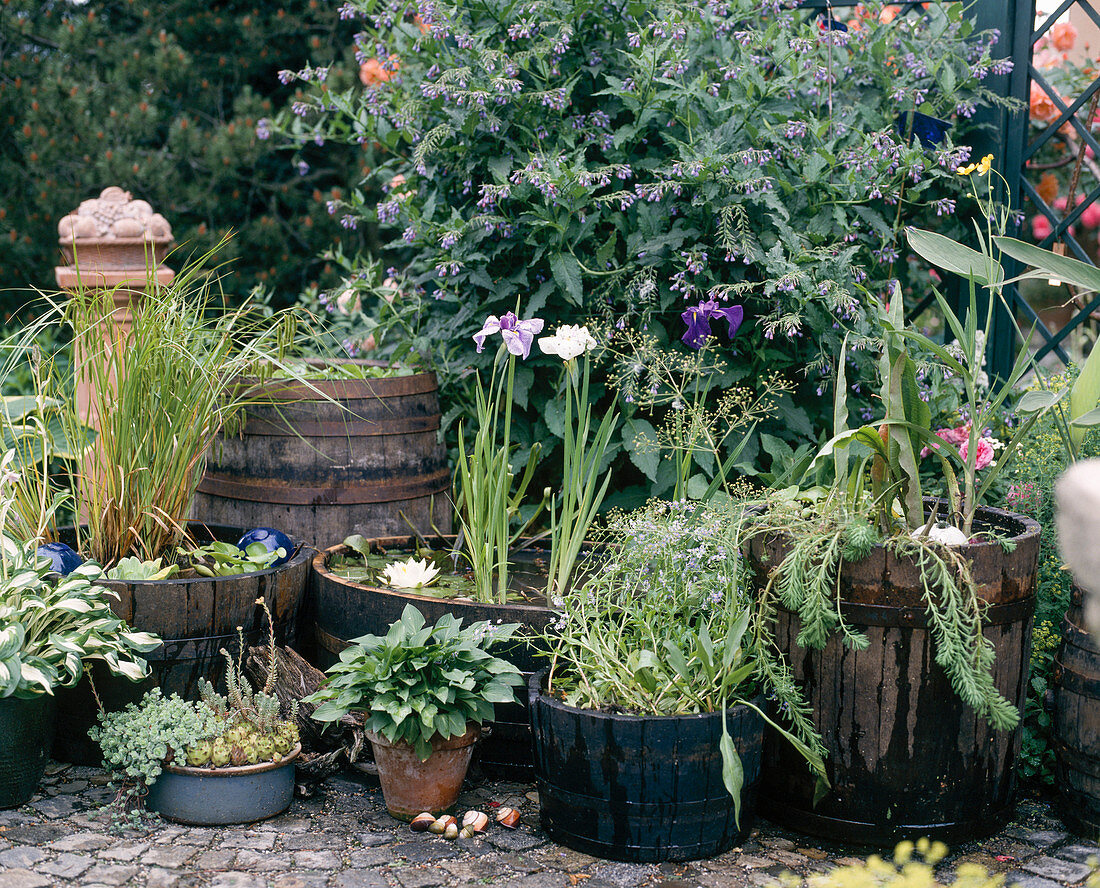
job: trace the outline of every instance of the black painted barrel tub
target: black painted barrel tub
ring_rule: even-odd
[[[774,636],[809,704],[828,755],[825,763],[832,789],[814,805],[814,779],[798,755],[771,730],[766,736],[761,796],[761,814],[789,828],[833,841],[876,847],[891,847],[900,840],[928,836],[953,844],[996,833],[1014,813],[1017,784],[1015,765],[1021,742],[1021,728],[1000,732],[959,699],[942,667],[935,662],[936,646],[929,624],[919,570],[912,560],[897,557],[880,545],[866,560],[841,566],[839,610],[847,623],[867,636],[870,644],[863,650],[848,649],[835,634],[822,650],[803,648],[796,643],[801,626],[797,614],[778,606]],[[980,596],[987,604],[983,631],[994,647],[993,679],[1000,693],[1022,710],[1026,695],[1036,583],[1039,525],[1031,519],[995,509],[982,509],[977,516],[1015,544],[1009,552],[996,541],[969,544],[965,549]],[[748,552],[762,583],[765,570],[779,564],[789,550],[786,539],[754,539]]]
[[[761,767],[764,723],[758,712],[738,704],[726,712],[727,725],[745,773],[739,824],[735,820],[734,804],[722,781],[722,759],[719,750],[723,716],[721,712],[676,716],[636,716],[573,708],[545,693],[545,670],[531,677],[528,690],[533,736],[535,771],[543,828],[553,841],[594,856],[615,860],[645,863],[709,858],[728,850],[745,838],[753,826]]]

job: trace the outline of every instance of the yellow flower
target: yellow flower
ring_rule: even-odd
[[[991,153],[983,157],[977,167],[979,175],[986,175],[990,170],[994,155]]]
[[[958,167],[956,171],[958,175],[965,176],[969,175],[977,169],[977,164],[971,163],[964,166]]]

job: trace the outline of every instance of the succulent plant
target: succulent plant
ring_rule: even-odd
[[[211,759],[212,745],[210,740],[206,739],[201,739],[190,745],[186,749],[186,761],[189,766],[194,767],[203,767],[209,764]]]
[[[213,741],[211,755],[211,764],[215,767],[223,767],[229,765],[231,758],[231,750],[229,745],[223,738],[219,737]]]

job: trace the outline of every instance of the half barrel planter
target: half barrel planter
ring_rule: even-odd
[[[942,667],[937,664],[918,566],[879,547],[865,560],[841,566],[840,611],[845,621],[870,641],[864,650],[848,649],[834,633],[823,649],[802,648],[796,640],[802,626],[797,614],[777,605],[776,642],[812,710],[812,717],[829,755],[825,762],[832,789],[814,806],[815,781],[802,758],[771,730],[767,734],[761,796],[761,814],[793,830],[836,841],[875,847],[893,846],[897,841],[927,836],[953,844],[997,832],[1015,812],[1016,764],[1022,730],[998,731],[959,699]],[[987,603],[983,632],[994,648],[993,680],[1000,693],[1022,710],[1027,688],[1040,526],[1031,519],[995,509],[981,509],[977,517],[1016,544],[1010,553],[997,542],[969,543],[965,551],[980,598]],[[787,540],[755,538],[748,553],[762,583],[766,566],[776,566],[790,550]]]
[[[222,684],[226,665],[220,649],[236,654],[240,626],[246,645],[265,644],[268,630],[263,610],[255,601],[263,597],[271,613],[278,644],[297,644],[302,608],[313,550],[302,546],[289,562],[274,568],[234,576],[135,581],[98,580],[119,596],[110,602],[113,612],[136,630],[155,633],[163,639],[163,645],[146,655],[152,679],[148,686],[159,686],[166,695],[175,693],[188,700],[199,700],[198,680],[206,679],[217,685]],[[85,678],[78,685],[59,696],[59,723],[67,726],[56,738],[53,751],[60,760],[98,766],[103,760],[97,745],[87,738],[87,729],[95,724],[98,708]],[[114,679],[99,688],[105,707],[114,711],[141,697],[145,685],[132,686],[124,680]],[[244,532],[241,528],[192,522],[188,530],[199,544],[215,540],[235,543]]]
[[[1075,585],[1072,591],[1072,603],[1063,620],[1063,639],[1055,660],[1053,672],[1053,745],[1056,757],[1056,778],[1059,814],[1067,827],[1074,832],[1092,839],[1100,834],[1100,646],[1085,624],[1081,589]]]
[[[329,567],[334,556],[348,554],[350,550],[341,545],[320,552],[314,557],[311,584],[315,658],[322,669],[332,665],[353,638],[368,634],[384,636],[392,623],[399,619],[406,605],[411,604],[420,610],[429,626],[447,613],[462,619],[464,627],[485,619],[493,623],[519,623],[521,634],[542,633],[557,616],[549,607],[532,604],[486,604],[470,601],[459,601],[365,584],[337,576]],[[529,780],[532,773],[531,729],[526,699],[518,692],[520,703],[496,705],[495,719],[490,730],[483,735],[478,748],[478,762],[488,771]],[[534,646],[523,641],[494,647],[493,654],[512,663],[528,678],[540,667]],[[411,536],[375,538],[369,541],[372,551],[416,550],[417,540]],[[428,540],[433,546],[451,548],[454,543],[454,537]],[[530,559],[549,557],[545,550],[523,550]]]
[[[553,841],[600,858],[645,863],[709,858],[728,850],[748,836],[754,822],[762,760],[764,723],[759,713],[740,703],[725,713],[726,725],[742,763],[744,774],[739,823],[722,779],[722,759],[719,749],[723,718],[722,712],[674,716],[623,715],[571,707],[545,692],[545,670],[531,677],[528,688],[534,743],[534,760],[542,827]]]
[[[254,402],[243,411],[237,434],[222,433],[213,444],[192,514],[217,522],[248,527],[273,526],[318,548],[355,533],[368,536],[408,533],[411,527],[423,534],[451,531],[450,478],[444,446],[438,437],[441,421],[436,376],[430,372],[394,377],[309,381],[273,380],[257,387]],[[370,362],[348,360],[335,363],[377,365]]]

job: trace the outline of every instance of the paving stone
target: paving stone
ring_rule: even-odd
[[[334,878],[332,884],[334,888],[389,888],[389,884],[379,872],[363,869],[351,869],[338,873]]]
[[[596,868],[592,875],[594,880],[600,879],[620,888],[633,888],[652,878],[656,873],[656,868],[652,865],[643,865],[620,862],[616,863],[604,864]]]
[[[475,858],[473,859],[458,859],[443,861],[440,865],[452,878],[453,882],[479,882],[484,883],[493,882],[504,873],[504,868],[494,860],[487,858]]]
[[[40,847],[48,844],[72,832],[72,830],[60,825],[52,824],[20,824],[8,828],[4,834],[5,838],[14,844],[20,844]],[[17,814],[19,812],[7,812]]]
[[[211,878],[210,888],[266,888],[266,879],[258,875],[242,871],[230,871],[216,874]]]
[[[141,862],[146,865],[175,869],[184,865],[196,855],[198,848],[194,846],[182,845],[174,846],[156,846],[142,856]]]
[[[356,838],[362,847],[372,847],[388,845],[395,843],[395,838],[391,833],[377,832],[365,832],[357,834]]]
[[[1100,847],[1094,844],[1081,843],[1066,845],[1051,852],[1052,855],[1059,858],[1079,863],[1086,863],[1093,859],[1100,860]]]
[[[448,874],[434,867],[429,869],[407,868],[394,870],[393,874],[402,888],[435,888],[449,883]]]
[[[536,848],[546,843],[545,837],[540,837],[518,830],[495,830],[486,834],[486,840],[494,846],[505,851],[519,852],[526,851]]]
[[[253,834],[229,834],[221,841],[221,847],[226,848],[248,849],[258,851],[272,850],[275,846],[276,834],[272,833],[255,833]]]
[[[294,872],[283,874],[272,878],[269,884],[271,888],[327,888],[329,877],[327,873],[307,872]]]
[[[172,870],[158,867],[154,867],[149,870],[146,880],[146,888],[177,888],[181,880],[179,873]]]
[[[140,843],[136,844],[123,844],[117,845],[102,851],[97,855],[99,858],[124,862],[129,862],[135,860],[146,852],[150,847],[148,843]]]
[[[23,868],[15,868],[0,872],[0,888],[45,888],[51,884],[51,880],[47,877]]]
[[[338,849],[342,850],[346,844],[346,839],[341,835],[319,835],[315,833],[302,833],[284,837],[282,841],[282,848],[288,851],[309,850]]]
[[[270,852],[258,852],[247,849],[243,849],[237,852],[234,864],[237,870],[246,871],[265,872],[286,871],[292,868],[292,861],[289,855]]]
[[[745,854],[738,857],[733,861],[733,865],[740,866],[750,870],[761,869],[773,865],[773,861],[768,858]]]
[[[396,859],[393,847],[371,847],[352,852],[348,857],[350,865],[354,868],[365,868],[385,865],[392,862]]]
[[[88,832],[79,832],[52,841],[48,845],[51,849],[64,852],[77,851],[96,851],[110,846],[113,840],[109,837],[100,833]]]
[[[796,847],[794,842],[787,838],[770,836],[762,836],[759,840],[761,844],[770,849],[786,851],[793,851]]]
[[[281,833],[292,833],[308,831],[311,827],[312,823],[309,819],[297,817],[297,818],[276,819],[257,826],[257,830],[274,831]]]
[[[309,869],[338,869],[341,865],[340,859],[332,850],[323,850],[319,851],[298,851],[293,854],[294,865],[300,868]]]
[[[90,855],[69,853],[65,852],[58,855],[54,860],[39,864],[36,869],[40,872],[66,879],[75,879],[85,872],[93,864],[94,860]]]
[[[1011,886],[1018,886],[1018,888],[1065,888],[1060,883],[1029,873],[1018,871],[1014,871],[1006,874],[1006,885]]]
[[[561,872],[538,872],[518,878],[508,883],[510,888],[563,888],[570,884],[568,876]],[[590,881],[586,880],[582,883],[588,888]]]
[[[1064,840],[1069,836],[1065,831],[1035,829],[1019,826],[1013,826],[1005,830],[1004,834],[1010,837],[1018,839],[1029,844],[1045,847],[1055,844]]]
[[[120,886],[129,884],[135,877],[139,871],[137,866],[126,866],[99,864],[86,872],[82,881],[87,884],[101,884],[111,886]]]
[[[427,863],[460,856],[461,852],[452,842],[432,836],[433,837],[422,837],[419,841],[407,842],[395,845],[387,849],[368,849],[373,850],[384,851],[387,862],[399,857],[411,863]]]
[[[1041,856],[1032,859],[1023,864],[1023,869],[1041,877],[1068,883],[1076,882],[1086,877],[1093,869],[1086,864],[1071,862],[1048,856]]]
[[[26,868],[46,858],[46,853],[39,848],[27,845],[18,845],[0,853],[0,866],[7,868]]]
[[[66,817],[79,809],[79,802],[73,796],[62,795],[31,802],[30,807],[48,818],[54,819]]]
[[[230,869],[234,864],[237,853],[236,849],[216,849],[203,851],[191,863],[192,868],[202,871]]]

